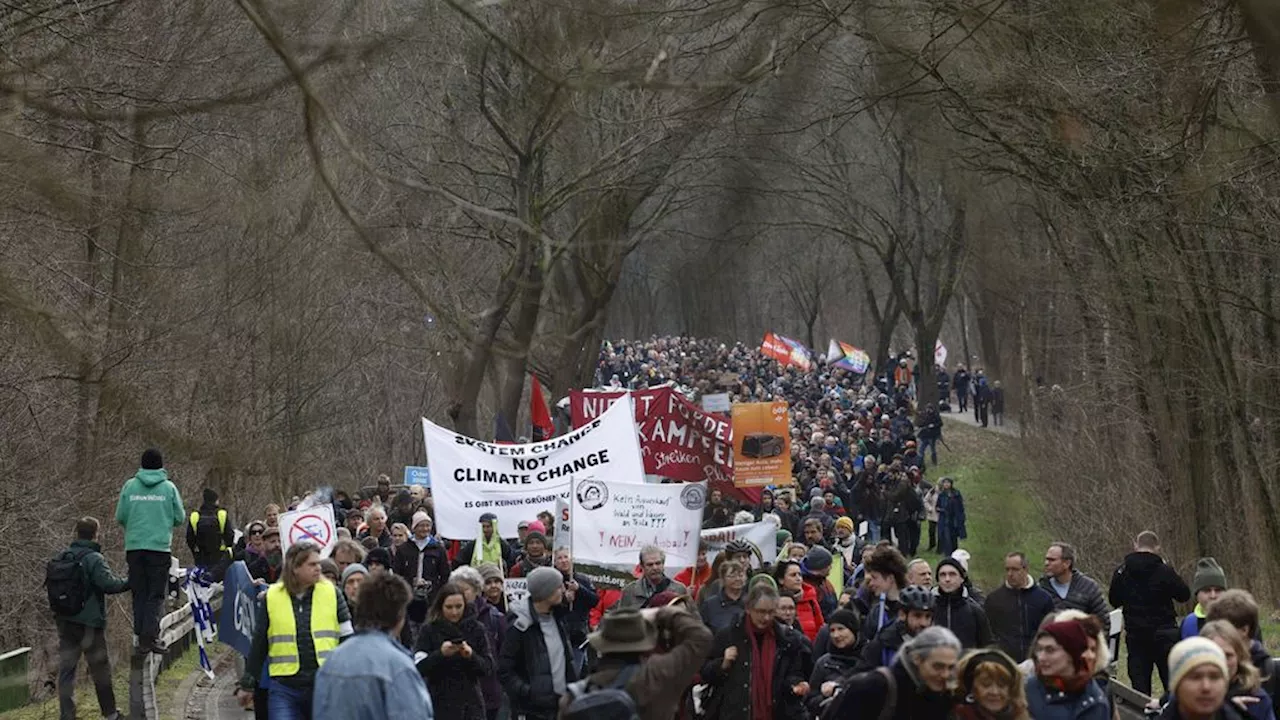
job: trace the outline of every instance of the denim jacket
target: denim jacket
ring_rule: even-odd
[[[409,653],[396,639],[381,631],[363,631],[346,641],[333,651],[316,676],[312,715],[317,718],[342,718],[346,720],[381,720],[392,717],[402,720],[433,720],[433,707],[426,686]]]

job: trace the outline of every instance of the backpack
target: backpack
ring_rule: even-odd
[[[640,669],[640,664],[630,664],[622,669],[608,686],[592,688],[588,679],[570,684],[568,691],[570,701],[561,715],[561,720],[640,720],[635,701],[625,687]]]
[[[79,614],[85,608],[90,589],[87,576],[83,566],[83,559],[88,553],[75,551],[68,549],[47,563],[45,583],[50,607],[57,617],[71,617]]]
[[[879,673],[885,680],[887,684],[885,701],[876,720],[891,720],[896,713],[897,693],[897,686],[896,681],[890,669],[882,666],[870,671]],[[832,701],[839,696],[839,692],[843,692],[843,686],[834,697],[823,703],[820,716],[820,720],[835,720],[839,714],[840,704]],[[848,680],[843,684],[847,686]]]
[[[196,541],[196,552],[205,557],[216,556],[223,551],[223,537],[225,518],[225,510],[220,509],[213,513],[200,513],[196,511],[192,514],[198,514],[198,520],[193,528]]]

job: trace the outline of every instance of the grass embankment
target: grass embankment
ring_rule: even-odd
[[[939,447],[939,464],[927,472],[932,483],[944,476],[952,477],[965,502],[968,538],[959,544],[972,554],[969,571],[974,581],[984,590],[997,587],[1003,580],[1003,557],[1010,551],[1026,552],[1033,574],[1038,573],[1045,548],[1053,541],[1045,521],[1043,509],[1030,487],[1030,477],[1018,449],[1019,439],[957,423],[946,425],[946,440],[951,449]],[[940,556],[928,551],[923,556],[933,562]],[[922,547],[927,546],[927,524],[924,524]]]
[[[199,668],[199,649],[193,645],[156,679],[156,696],[163,717],[171,717],[177,710],[171,707],[174,695],[182,681]],[[101,716],[92,681],[82,660],[78,671],[76,692],[77,720],[100,720]],[[52,698],[0,714],[0,720],[56,720],[59,716],[59,703],[56,694]],[[129,665],[126,657],[123,662],[113,665],[113,683],[117,705],[122,717],[127,717],[129,709]],[[207,654],[213,662],[223,651],[225,646],[215,642],[207,648]]]

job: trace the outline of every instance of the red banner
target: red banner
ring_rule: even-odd
[[[687,400],[670,386],[632,391],[646,474],[690,482],[706,480],[716,482],[733,482],[733,452],[731,422],[726,418],[705,411]],[[604,412],[625,391],[592,391],[572,390],[570,396],[572,422],[575,428],[580,427]]]

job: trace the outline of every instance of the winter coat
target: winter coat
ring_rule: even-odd
[[[711,688],[710,697],[704,699],[703,705],[708,720],[806,720],[803,698],[792,693],[792,687],[808,679],[808,646],[800,634],[780,623],[775,622],[776,651],[774,656],[772,697],[774,710],[772,718],[751,718],[751,698],[750,689],[752,656],[751,641],[748,636],[750,621],[745,615],[731,626],[716,633],[712,649],[702,667],[701,678]],[[738,659],[726,670],[722,665],[724,650],[731,646],[737,647]]]
[[[962,586],[957,592],[947,593],[935,588],[935,603],[933,619],[933,625],[947,628],[956,635],[965,650],[984,648],[990,645],[992,637],[987,615],[980,604],[969,597],[967,589]]]
[[[991,390],[992,411],[997,414],[1002,414],[1005,410],[1005,391],[1003,387],[997,388],[993,387]]]
[[[391,549],[393,545],[393,539],[389,527],[384,526],[380,535],[376,539],[380,548]],[[368,527],[358,533],[357,541],[361,541],[371,536],[371,532]]]
[[[906,624],[902,621],[896,621],[882,630],[863,646],[859,670],[867,670],[878,667],[891,665],[902,645],[906,640]]]
[[[571,576],[577,582],[579,587],[572,602],[566,596],[559,612],[570,632],[570,642],[576,648],[586,641],[589,629],[590,613],[598,602],[599,597],[592,583],[585,575],[575,573]]]
[[[503,689],[496,671],[496,660],[500,656],[507,625],[505,614],[498,608],[489,603],[484,597],[477,597],[474,606],[477,621],[484,630],[488,642],[489,656],[493,662],[489,673],[481,679],[481,689],[486,709],[493,710],[501,707],[503,702]]]
[[[885,514],[885,505],[883,493],[875,474],[863,472],[854,488],[854,502],[858,515],[869,520],[879,523]]]
[[[896,622],[901,605],[899,600],[892,599],[882,600],[878,597],[872,596],[868,610],[863,615],[863,626],[858,636],[865,642],[870,642],[883,630]]]
[[[1054,589],[1050,577],[1042,577],[1039,583],[1050,596],[1054,603],[1055,610],[1076,609],[1098,617],[1103,626],[1104,636],[1108,634],[1110,625],[1109,608],[1100,586],[1094,579],[1074,569],[1066,598],[1060,597]]]
[[[939,490],[935,487],[925,492],[922,498],[926,519],[931,522],[935,523],[939,521],[939,515],[937,505]]]
[[[186,524],[186,545],[191,552],[195,567],[213,568],[221,564],[230,562],[230,556],[228,552],[217,550],[219,546],[232,548],[235,542],[234,535],[235,529],[229,518],[220,532],[216,524],[220,508],[216,503],[203,503],[198,509],[197,527],[207,519],[211,519],[216,523],[198,530],[192,527],[189,515]],[[200,550],[202,545],[214,549],[207,553]],[[220,574],[215,580],[220,579]]]
[[[714,633],[731,626],[745,614],[744,601],[746,593],[745,589],[736,601],[730,601],[723,595],[723,587],[717,592],[705,596],[699,606],[699,613],[703,621],[710,629]]]
[[[546,553],[540,559],[535,560],[525,555],[521,554],[516,561],[510,567],[508,573],[508,577],[513,578],[520,578],[527,577],[535,569],[539,567],[550,567],[552,563],[552,554]]]
[[[485,720],[486,716],[480,681],[493,671],[493,661],[484,627],[478,622],[473,609],[469,606],[458,624],[439,618],[424,625],[420,630],[415,655],[416,664],[426,683],[433,702],[435,717],[441,720]],[[440,648],[446,640],[458,644],[464,640],[473,650],[471,658],[465,658],[459,653],[446,657]]]
[[[665,591],[670,591],[678,595],[685,595],[689,592],[684,585],[664,577],[656,587],[649,584],[647,580],[642,577],[630,583],[623,587],[617,607],[622,608],[633,608],[637,609],[644,608],[652,596]]]
[[[392,571],[406,580],[411,588],[415,588],[415,605],[422,605],[424,600],[429,605],[435,594],[447,581],[452,570],[445,548],[435,537],[429,537],[426,545],[421,551],[412,539],[403,543],[396,550],[392,560]],[[421,577],[429,584],[425,598],[418,598],[415,581],[419,576],[419,560],[421,554]],[[425,607],[416,611],[425,613]]]
[[[267,556],[255,553],[251,551],[246,551],[246,567],[253,578],[263,580],[271,584],[278,581],[283,561],[282,555],[274,565]]]
[[[1108,700],[1096,681],[1090,681],[1080,694],[1070,694],[1047,688],[1038,676],[1033,675],[1024,682],[1030,716],[1036,720],[1111,720],[1111,710]]]
[[[1175,602],[1187,602],[1191,596],[1190,588],[1177,572],[1158,555],[1150,552],[1134,552],[1127,555],[1112,577],[1108,595],[1111,605],[1123,609],[1124,627],[1129,634],[1134,634],[1159,630],[1171,630],[1176,627]]]
[[[568,639],[568,631],[563,622],[556,618],[561,638],[563,654],[566,659],[565,668],[552,668],[543,632],[531,599],[511,609],[508,626],[498,664],[499,676],[510,700],[512,717],[524,715],[531,720],[554,718],[558,714],[560,697],[555,690],[552,672],[564,672],[566,685],[579,679],[571,661],[573,655]]]
[[[984,603],[984,609],[989,621],[994,639],[999,648],[1018,662],[1027,658],[1033,640],[1043,619],[1054,611],[1054,600],[1050,594],[1028,577],[1026,586],[1016,590],[1003,583],[989,594]]]
[[[921,440],[935,440],[941,437],[943,422],[939,414],[936,410],[932,411],[927,410],[920,415],[917,421],[919,428],[918,435]]]
[[[109,567],[101,551],[99,543],[87,540],[76,539],[71,544],[69,549],[79,560],[86,582],[87,593],[82,610],[76,615],[58,619],[94,628],[105,628],[105,595],[122,593],[128,589],[128,580],[115,575]]]
[[[115,516],[118,523],[125,528],[125,551],[142,550],[170,553],[173,529],[182,525],[187,518],[178,489],[168,478],[167,472],[163,469],[152,470],[140,469],[135,476],[126,482],[119,495]]]
[[[825,623],[825,618],[819,603],[818,592],[814,586],[806,582],[802,584],[801,597],[796,601],[797,611],[796,619],[802,630],[804,635],[812,641]]]
[[[902,662],[895,662],[888,667],[895,686],[895,700],[893,713],[889,716],[895,720],[946,720],[950,715],[953,699],[949,693],[935,693],[922,689],[911,676]],[[828,710],[832,717],[874,720],[881,716],[890,693],[887,679],[881,671],[873,669],[854,676],[833,702],[835,706]]]
[[[890,485],[886,495],[886,509],[884,522],[891,524],[907,522],[923,513],[924,509],[923,501],[911,483],[904,481],[897,481]]]
[[[953,488],[951,491],[939,491],[936,502],[939,529],[946,528],[955,539],[967,539],[965,509],[961,493]]]
[[[816,661],[809,680],[810,689],[804,700],[806,708],[816,717],[820,717],[824,704],[828,698],[824,697],[821,690],[823,683],[834,682],[841,686],[855,674],[859,661],[856,644],[844,651],[834,649],[824,654]]]
[[[684,688],[699,670],[712,647],[713,635],[693,614],[675,609],[660,610],[669,636],[676,642],[674,646],[662,653],[648,656],[625,687],[635,702],[640,720],[672,720],[684,694],[675,692],[676,688]],[[606,656],[601,661],[599,669],[589,677],[589,685],[593,687],[609,686],[627,664]]]

